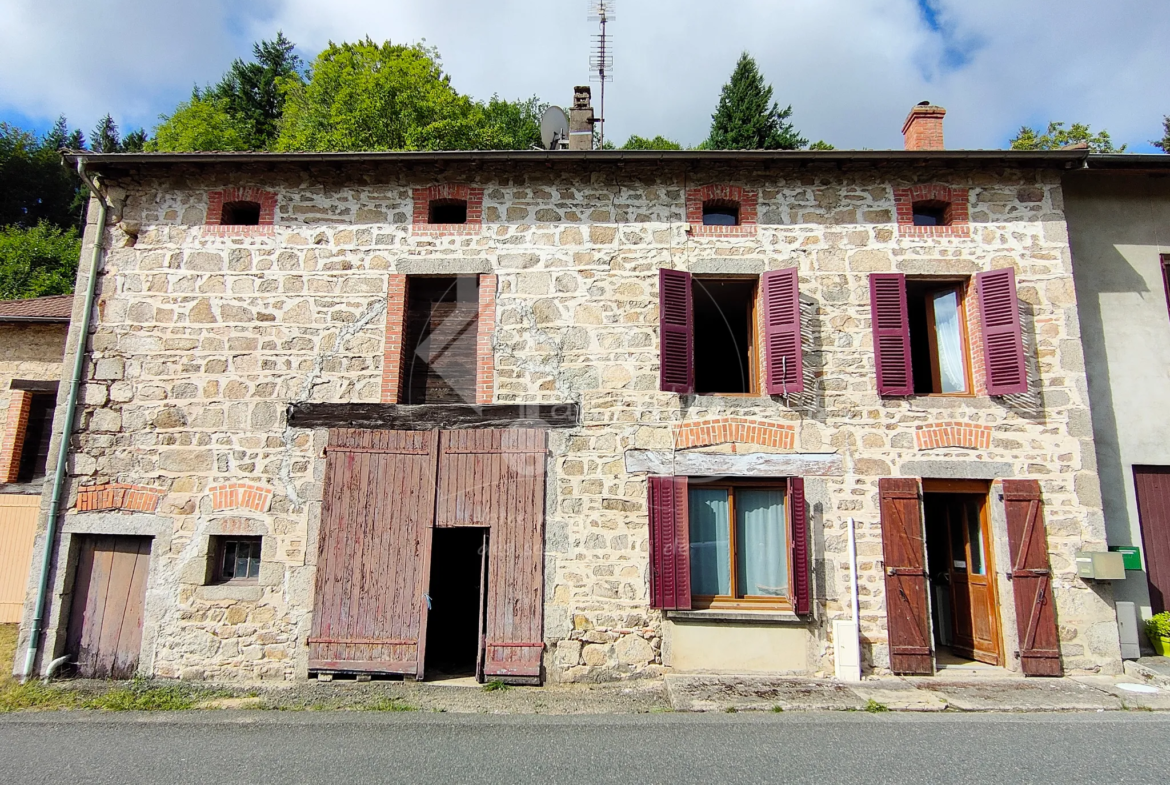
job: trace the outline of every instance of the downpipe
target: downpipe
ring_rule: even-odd
[[[73,426],[84,367],[97,278],[103,247],[108,204],[95,183],[87,174],[84,159],[77,159],[77,173],[99,204],[86,290],[75,349],[73,371],[62,424],[54,475],[34,614],[31,623],[27,649],[20,682],[26,683],[31,676],[39,650],[48,593],[51,568],[53,564],[59,516]]]

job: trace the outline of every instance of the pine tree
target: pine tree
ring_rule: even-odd
[[[278,135],[278,123],[283,112],[284,95],[279,86],[279,81],[299,72],[303,61],[294,53],[295,45],[279,31],[275,40],[256,43],[253,47],[254,62],[246,62],[241,59],[235,60],[219,84],[211,92],[211,97],[222,100],[224,109],[239,125],[249,149],[261,150],[270,147]]]
[[[807,144],[807,140],[799,135],[789,120],[792,114],[791,105],[781,110],[773,99],[773,88],[766,84],[753,58],[745,52],[741,56],[728,83],[723,86],[718,106],[712,117],[712,124],[709,136],[702,146],[707,149],[799,149]]]
[[[115,153],[120,151],[120,135],[116,124],[111,115],[107,114],[94,129],[91,135],[91,148],[94,152],[103,153]]]

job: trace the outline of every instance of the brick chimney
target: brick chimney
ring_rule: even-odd
[[[927,100],[913,107],[906,119],[902,130],[905,150],[945,150],[943,132],[943,122],[946,112],[944,108],[930,104]]]
[[[591,104],[591,90],[589,86],[575,86],[574,91],[574,101],[569,114],[569,150],[593,150],[593,132],[594,116]]]

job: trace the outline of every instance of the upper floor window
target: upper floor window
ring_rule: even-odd
[[[249,226],[256,226],[260,224],[261,206],[259,202],[249,201],[226,202],[223,206],[220,225]]]
[[[428,224],[467,224],[467,201],[462,199],[436,199],[429,202],[428,215]]]
[[[441,277],[410,277],[407,281],[405,320],[405,336],[402,359],[402,404],[472,403],[476,401],[479,306],[479,280],[477,276]]]
[[[913,237],[969,237],[969,189],[936,184],[928,184],[893,189],[899,235]]]
[[[908,280],[906,286],[914,390],[915,394],[963,394],[972,391],[969,376],[969,351],[967,337],[965,299],[967,281]]]
[[[56,393],[43,388],[56,383],[25,382],[14,379],[9,399],[9,406],[4,433],[0,435],[0,482],[31,482],[43,478],[47,471],[47,462],[56,402]]]
[[[277,198],[275,193],[251,187],[238,188],[234,187],[209,192],[205,225],[202,230],[206,234],[221,235],[268,236],[274,232]]]
[[[692,235],[717,237],[724,236],[753,236],[757,229],[758,192],[740,186],[721,184],[710,184],[687,189],[685,196],[686,216]]]
[[[704,226],[738,226],[740,217],[740,207],[738,203],[725,200],[711,200],[703,203],[702,222]]]
[[[949,210],[950,204],[943,202],[932,200],[928,201],[917,201],[912,204],[913,226],[945,226],[950,224]]]
[[[484,189],[477,187],[452,183],[412,189],[413,212],[412,217],[412,233],[424,236],[463,235],[478,233],[482,229]]]
[[[742,394],[756,392],[756,331],[755,326],[757,287],[757,279],[727,279],[694,277],[692,289],[692,304],[694,323],[694,369],[695,391],[699,394]]]

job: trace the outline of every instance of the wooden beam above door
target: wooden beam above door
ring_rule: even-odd
[[[405,405],[372,403],[329,403],[311,402],[290,404],[287,414],[289,426],[300,428],[347,428],[407,430],[449,430],[491,428],[572,428],[580,424],[578,403],[538,404],[502,404],[490,405],[444,404]]]

